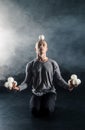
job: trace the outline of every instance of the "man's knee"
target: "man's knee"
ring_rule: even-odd
[[[55,108],[56,100],[56,95],[51,95],[50,98],[49,97],[46,103],[46,106],[48,110],[50,113],[54,112]]]
[[[40,109],[40,100],[37,96],[33,95],[30,100],[30,108],[32,109],[36,108],[34,109],[38,110]]]
[[[49,105],[46,107],[46,111],[48,111],[48,113],[53,113],[55,110],[55,105],[51,106],[53,105]]]

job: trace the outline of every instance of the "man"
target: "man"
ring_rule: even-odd
[[[43,35],[41,37],[40,35],[38,42],[36,43],[35,50],[37,55],[35,59],[28,63],[26,67],[26,76],[24,81],[21,85],[17,86],[13,86],[13,89],[19,90],[20,91],[27,88],[27,86],[32,86],[32,94],[33,94],[30,101],[30,105],[32,112],[34,115],[42,113],[48,114],[53,113],[55,109],[56,95],[56,88],[54,86],[54,80],[56,81],[56,85],[60,86],[71,91],[74,87],[72,83],[70,83],[70,85],[62,78],[59,67],[56,61],[55,61],[51,59],[46,56],[46,53],[48,49],[48,47]]]

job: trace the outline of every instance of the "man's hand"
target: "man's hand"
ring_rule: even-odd
[[[12,89],[12,90],[16,90],[19,91],[20,90],[19,86],[16,86],[16,85],[13,81],[12,86],[13,84]]]
[[[69,83],[69,91],[72,91],[73,90],[75,86],[73,85],[73,81],[71,80],[70,79],[68,85]]]
[[[69,87],[69,91],[70,91],[74,90],[72,89],[79,86],[80,83],[81,85],[81,80],[76,77],[78,76],[74,74],[70,76],[72,77],[71,78],[68,82]]]
[[[20,89],[17,85],[17,83],[14,79],[13,77],[9,77],[7,80],[7,82],[5,82],[4,86],[10,90],[15,90],[19,91]]]

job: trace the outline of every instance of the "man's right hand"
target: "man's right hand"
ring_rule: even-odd
[[[75,86],[73,84],[71,79],[69,82],[69,91],[72,91],[73,90]]]
[[[19,91],[20,90],[19,86],[16,86],[16,84],[14,82],[12,83],[13,85],[12,89],[15,90]]]

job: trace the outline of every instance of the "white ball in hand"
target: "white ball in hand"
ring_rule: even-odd
[[[11,90],[13,85],[11,84],[13,83],[9,83],[9,89]]]
[[[81,80],[79,79],[77,79],[77,85],[81,84]]]
[[[73,74],[72,76],[71,74],[71,79],[70,80],[75,87],[78,87],[79,84],[81,84],[81,80],[77,78],[77,75]],[[69,83],[70,85],[70,82]]]
[[[8,80],[8,82],[14,82],[14,78],[13,77],[9,77]]]
[[[72,74],[74,75],[71,75],[71,78],[72,80],[77,79],[77,75],[76,74]]]
[[[73,79],[75,80],[72,80],[72,84],[76,87],[78,86],[77,81],[77,79]]]
[[[7,88],[9,88],[9,83],[7,82],[5,82],[4,86]]]

